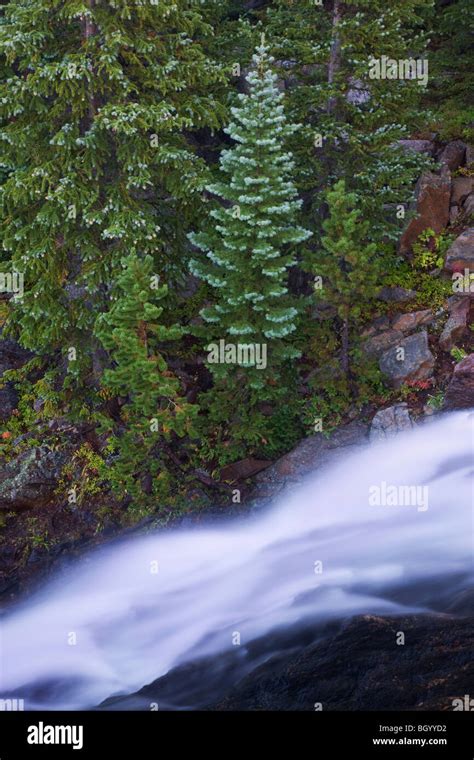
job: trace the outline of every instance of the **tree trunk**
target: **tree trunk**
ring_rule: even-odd
[[[342,4],[341,0],[334,0],[332,23],[331,46],[328,68],[328,84],[331,86],[334,82],[335,77],[340,67],[340,55],[341,47],[338,27],[341,19],[341,8]],[[336,105],[337,99],[331,96],[328,98],[327,109],[327,113],[330,114],[333,112]]]
[[[349,318],[348,309],[346,309],[345,314],[343,319],[343,323],[341,337],[341,367],[345,377],[349,379]]]

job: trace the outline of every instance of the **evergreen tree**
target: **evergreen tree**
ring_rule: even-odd
[[[97,333],[113,361],[113,368],[104,370],[103,386],[111,395],[123,397],[127,401],[121,408],[122,429],[116,434],[109,418],[102,417],[103,428],[110,434],[109,447],[114,456],[114,465],[110,475],[112,483],[118,496],[128,495],[143,502],[143,476],[152,480],[147,494],[158,498],[168,494],[169,483],[166,444],[175,434],[181,437],[190,431],[190,423],[198,410],[179,397],[179,383],[169,370],[160,348],[167,341],[176,340],[182,336],[182,329],[177,326],[166,327],[158,323],[164,309],[155,303],[166,296],[167,285],[160,286],[153,272],[153,260],[151,256],[141,258],[131,254],[122,261],[123,272],[118,276],[110,310],[98,318]]]
[[[335,307],[341,324],[341,367],[346,376],[350,373],[350,329],[356,326],[364,307],[374,298],[381,273],[376,254],[378,245],[368,241],[369,236],[370,222],[363,219],[360,201],[355,193],[347,192],[344,180],[339,180],[327,194],[329,214],[323,225],[322,249],[318,253],[315,274],[322,278],[321,298]]]
[[[416,109],[424,89],[417,81],[371,78],[371,62],[384,56],[396,60],[426,55],[425,19],[433,4],[432,0],[326,0],[319,4],[309,0],[275,0],[263,18],[274,56],[286,65],[280,72],[289,84],[288,107],[291,118],[303,122],[303,128],[291,145],[297,164],[296,183],[305,196],[310,225],[320,229],[325,189],[344,175],[348,188],[358,193],[366,216],[371,219],[370,238],[380,241],[397,240],[404,222],[397,217],[397,205],[409,202],[413,181],[420,171],[420,157],[397,148],[396,141],[407,136],[407,129],[419,126]]]
[[[437,0],[434,28],[430,48],[432,52],[432,74],[426,100],[427,105],[435,111],[434,127],[440,134],[442,138],[447,140],[460,137],[471,142],[474,138],[474,107],[472,93],[474,89],[474,76],[472,62],[472,55],[474,24],[474,5],[471,0]]]
[[[244,371],[218,363],[210,365],[217,385],[234,382],[237,376],[243,388],[254,389],[252,405],[269,396],[271,383],[279,382],[281,365],[299,354],[288,338],[297,329],[298,303],[287,287],[288,270],[295,264],[295,245],[307,239],[311,234],[297,225],[295,219],[301,204],[291,178],[293,163],[291,155],[285,148],[285,141],[299,126],[287,124],[283,104],[283,96],[277,89],[277,76],[269,69],[272,61],[265,46],[260,45],[253,59],[253,68],[247,77],[249,92],[238,96],[238,105],[231,109],[233,119],[226,131],[236,144],[221,154],[220,169],[227,179],[208,185],[207,190],[221,199],[220,205],[210,211],[211,228],[189,236],[191,240],[206,256],[191,261],[191,271],[211,286],[216,300],[200,312],[210,327],[206,335],[233,343],[268,345],[268,367],[265,372],[254,366],[247,366]],[[242,403],[249,405],[248,397]]]
[[[176,254],[182,250],[183,226],[198,213],[207,168],[191,148],[188,133],[204,127],[217,128],[225,110],[218,100],[223,76],[219,67],[205,56],[202,45],[212,32],[193,0],[146,2],[126,0],[12,0],[5,9],[5,22],[0,27],[0,51],[11,71],[1,88],[3,162],[12,168],[1,192],[4,224],[2,242],[14,266],[25,274],[25,296],[11,314],[10,327],[23,344],[63,369],[57,383],[67,391],[66,401],[79,408],[93,394],[80,391],[84,380],[97,389],[107,359],[93,333],[97,316],[107,311],[123,255],[153,255],[155,272],[172,283],[187,270],[187,263]],[[76,359],[68,362],[71,347]]]

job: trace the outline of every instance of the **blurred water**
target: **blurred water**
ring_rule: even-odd
[[[279,626],[369,612],[394,613],[436,609],[436,597],[452,585],[452,592],[471,584],[473,576],[473,514],[474,414],[460,411],[385,442],[367,447],[347,457],[346,461],[312,477],[256,519],[235,521],[218,526],[137,536],[90,553],[30,599],[7,613],[1,624],[0,696],[25,697],[26,708],[74,709],[91,707],[113,693],[134,691],[176,665],[198,657],[231,650],[240,635],[240,647]],[[424,486],[427,510],[419,509],[421,503],[376,506],[370,503],[370,490],[384,482],[388,486]]]

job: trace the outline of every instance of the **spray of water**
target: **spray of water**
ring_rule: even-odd
[[[474,415],[466,412],[452,414],[381,444],[365,447],[337,465],[309,478],[277,504],[249,520],[231,521],[222,526],[141,535],[90,553],[29,600],[8,612],[1,624],[0,694],[27,698],[28,708],[72,709],[89,708],[114,693],[132,692],[179,664],[206,655],[217,655],[231,649],[237,633],[242,645],[281,626],[302,624],[309,619],[326,620],[370,612],[394,614],[434,609],[439,581],[469,584],[473,576],[473,491]],[[393,590],[414,589],[404,604]]]

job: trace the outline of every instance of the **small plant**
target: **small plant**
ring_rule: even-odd
[[[438,390],[437,392],[428,396],[427,404],[431,409],[435,410],[439,410],[442,408],[444,401],[444,391]]]
[[[456,347],[453,347],[450,352],[451,356],[455,359],[456,363],[458,363],[462,361],[467,355],[466,351],[464,349]]]
[[[413,247],[413,266],[418,269],[425,270],[432,270],[443,266],[446,252],[452,241],[452,236],[442,235],[437,235],[432,228],[426,228],[419,236]]]
[[[63,493],[74,489],[75,493],[76,503],[80,505],[88,498],[98,495],[104,490],[104,483],[107,479],[108,469],[102,457],[94,451],[88,443],[84,443],[80,447],[74,454],[69,462],[63,467],[61,479],[59,483],[58,492]]]

